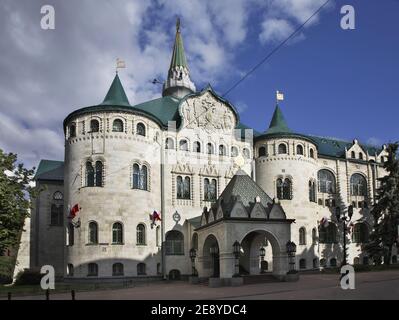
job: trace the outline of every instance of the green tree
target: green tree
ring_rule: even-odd
[[[11,248],[15,247],[19,244],[20,234],[23,228],[24,220],[29,214],[30,204],[30,200],[34,195],[35,191],[30,184],[34,172],[34,168],[30,170],[24,168],[23,163],[17,164],[17,155],[12,153],[6,153],[0,149],[0,251],[2,252],[7,248]]]
[[[393,143],[388,145],[387,150],[388,154],[387,161],[384,162],[383,167],[387,171],[387,175],[378,179],[380,182],[380,186],[377,190],[376,201],[371,211],[374,219],[374,228],[370,235],[370,240],[368,244],[366,244],[365,249],[377,265],[383,261],[387,264],[390,264],[393,246],[397,243],[398,239],[399,200],[399,161],[397,158],[397,152],[399,147],[398,143]]]

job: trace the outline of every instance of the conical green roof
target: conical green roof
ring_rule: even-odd
[[[104,100],[101,104],[102,105],[107,105],[126,106],[130,106],[130,104],[118,75],[119,74],[116,74],[114,79],[106,96]]]
[[[175,40],[172,57],[170,67],[171,70],[175,67],[184,67],[188,68],[184,49],[183,42],[180,30],[180,22],[178,19],[176,26],[176,35]]]
[[[278,105],[277,104],[271,121],[268,129],[265,134],[280,133],[290,133],[292,132],[287,125],[282,112]]]

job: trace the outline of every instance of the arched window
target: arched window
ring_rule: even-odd
[[[357,173],[352,175],[350,181],[351,195],[354,196],[362,196],[366,197],[367,195],[367,183],[365,177],[362,175]]]
[[[212,143],[207,143],[207,154],[214,154],[214,149]]]
[[[193,144],[193,152],[200,153],[201,151],[201,145],[199,141],[195,141]]]
[[[360,263],[360,258],[359,257],[355,257],[353,261],[354,266],[355,265],[359,265]]]
[[[278,150],[278,154],[287,154],[287,148],[286,144],[281,143],[280,145],[279,143]]]
[[[57,204],[52,204],[51,206],[50,225],[53,226],[63,226],[63,205]]]
[[[279,178],[276,182],[277,194],[277,198],[281,200],[289,200],[292,198],[291,195],[292,184],[290,179],[287,178],[283,180],[284,179]]]
[[[352,235],[352,241],[355,243],[366,243],[368,240],[368,228],[366,224],[364,223],[357,223],[356,225],[355,223],[354,229]]]
[[[336,225],[330,222],[327,227],[323,226],[320,226],[319,231],[319,242],[322,243],[328,243],[326,244],[336,243],[337,241],[337,229]]]
[[[363,153],[359,153],[359,159],[362,160],[363,160]]]
[[[97,244],[98,242],[98,226],[96,222],[93,221],[89,223],[88,230],[88,243],[91,244]]]
[[[103,179],[103,165],[101,161],[96,161],[95,168],[95,186],[100,187],[102,187]]]
[[[138,164],[134,164],[133,167],[133,188],[135,189],[139,189],[140,183],[140,169]]]
[[[94,186],[94,170],[93,166],[90,162],[86,162],[86,185],[87,187],[91,187]]]
[[[355,159],[356,157],[355,153],[353,150],[351,153],[351,158]]]
[[[147,168],[144,164],[141,168],[140,175],[140,189],[143,190],[147,190],[147,177],[148,175]]]
[[[88,276],[98,276],[98,265],[95,263],[89,263],[88,266]]]
[[[299,244],[302,245],[306,245],[306,229],[303,227],[302,226],[299,230]]]
[[[280,177],[279,180],[278,178],[276,182],[277,194],[277,198],[279,199],[283,199],[283,181]]]
[[[314,158],[314,150],[311,148],[309,152],[310,153],[310,157],[313,158]]]
[[[174,230],[167,232],[166,237],[166,255],[184,255],[184,237],[182,233],[178,231]]]
[[[301,145],[297,145],[296,149],[296,153],[299,155],[303,155],[304,154],[303,150],[303,146]]]
[[[250,157],[250,153],[249,149],[245,148],[243,150],[243,154],[244,158],[249,159]]]
[[[94,120],[94,119],[90,121],[90,131],[93,133],[99,132],[99,122],[98,120]]]
[[[76,137],[76,125],[72,124],[71,126],[70,124],[69,131],[69,137],[71,138]]]
[[[198,250],[198,234],[196,233],[194,233],[192,237],[192,248],[196,250]]]
[[[71,263],[67,264],[67,275],[69,276],[73,276],[74,274],[74,268],[73,264],[69,264]]]
[[[335,258],[331,258],[330,261],[330,266],[332,267],[336,267],[337,265],[337,259]]]
[[[260,147],[258,151],[258,153],[259,157],[266,156],[266,148],[264,147]]]
[[[219,156],[226,156],[227,152],[226,147],[223,145],[219,145]]]
[[[306,259],[302,259],[304,258],[300,259],[299,264],[300,269],[306,269]]]
[[[188,144],[187,140],[183,139],[179,141],[179,149],[182,151],[188,151]]]
[[[119,119],[115,119],[113,122],[113,127],[112,131],[115,132],[121,132],[125,131],[123,130],[124,124],[123,126],[123,121]]]
[[[313,269],[317,269],[318,267],[318,260],[319,259],[315,258],[313,260]]]
[[[317,244],[317,232],[316,228],[313,228],[312,231],[312,243],[313,245]]]
[[[320,266],[322,267],[326,267],[326,259],[322,258],[321,260],[320,258]]]
[[[136,244],[139,245],[146,245],[146,230],[144,224],[138,224],[136,228]]]
[[[123,244],[123,227],[121,223],[117,222],[113,224],[112,229],[112,243],[115,244]]]
[[[232,146],[231,149],[231,156],[233,157],[237,157],[238,155],[238,148],[234,146]]]
[[[335,177],[333,173],[328,170],[323,169],[318,172],[318,184],[319,192],[323,193],[327,193],[331,194],[335,193],[336,188]]]
[[[123,276],[124,274],[124,267],[122,263],[114,263],[112,267],[112,275],[115,276]]]
[[[165,149],[174,149],[174,140],[171,138],[167,138],[165,142]]]
[[[398,262],[398,260],[397,255],[393,255],[395,256],[392,256],[392,264],[397,264]]]
[[[137,135],[146,136],[146,129],[144,124],[140,122],[140,123],[137,124],[136,129],[136,133]]]
[[[316,188],[315,181],[311,180],[309,182],[309,201],[312,202],[316,202]]]
[[[213,179],[211,180],[207,178],[205,178],[204,181],[204,200],[207,201],[215,201],[217,196],[217,183],[216,179]]]
[[[140,167],[138,164],[134,164],[133,167],[133,189],[149,190],[148,189],[148,171],[146,166],[144,165]]]
[[[137,275],[146,275],[146,264],[144,263],[138,263],[137,266]]]
[[[191,197],[191,189],[190,178],[188,177],[183,178],[182,176],[177,176],[176,180],[177,188],[177,198],[180,199],[190,199]]]
[[[67,243],[68,246],[73,246],[74,244],[74,227],[72,223],[69,223],[67,229],[68,236],[67,239],[68,240]]]
[[[161,233],[160,233],[161,231],[160,226],[157,226],[156,229],[156,244],[159,248],[161,245]]]

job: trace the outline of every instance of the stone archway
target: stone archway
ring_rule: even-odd
[[[211,234],[207,236],[204,242],[202,256],[202,260],[204,276],[211,277],[219,277],[220,273],[219,244],[215,236]]]

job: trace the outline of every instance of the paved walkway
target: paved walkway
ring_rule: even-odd
[[[399,270],[391,270],[389,271],[357,273],[356,275],[355,290],[342,290],[339,284],[339,275],[335,274],[303,274],[298,282],[290,282],[262,283],[237,287],[210,288],[203,285],[191,285],[185,282],[154,283],[149,285],[124,289],[84,292],[76,292],[76,300],[134,300],[145,299],[157,301],[166,299],[179,300],[185,300],[196,299],[200,300],[213,299],[307,299],[399,299]],[[71,300],[70,293],[51,294],[51,300]],[[44,300],[44,295],[40,296],[33,296],[16,298],[14,299]]]

